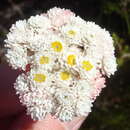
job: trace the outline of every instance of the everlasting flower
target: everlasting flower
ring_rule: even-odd
[[[26,66],[28,63],[27,53],[27,49],[17,44],[15,44],[11,46],[7,46],[9,47],[8,52],[6,55],[7,59],[7,60],[14,69],[20,69],[25,70]]]
[[[54,7],[55,8],[50,9],[47,13],[48,17],[51,19],[52,25],[53,25],[57,27],[64,25],[64,24],[69,22],[69,20],[73,15],[74,17],[74,13],[69,10],[65,9],[62,9]]]
[[[71,121],[75,117],[83,116],[87,116],[91,110],[92,104],[101,91],[105,86],[105,76],[109,77],[114,74],[117,68],[116,59],[114,55],[114,49],[112,37],[110,36],[109,32],[97,25],[93,22],[87,22],[67,9],[62,9],[54,7],[43,14],[32,16],[27,20],[20,20],[13,24],[10,31],[7,35],[6,44],[7,52],[6,56],[10,66],[14,69],[20,69],[24,72],[18,76],[14,85],[16,92],[19,96],[20,101],[23,105],[27,107],[27,114],[30,115],[33,120],[40,120],[44,119],[47,114],[51,114],[57,117],[62,121]]]
[[[58,108],[56,115],[57,116],[63,121],[71,121],[74,116],[74,112],[72,108],[70,107],[61,107],[63,108]]]
[[[42,31],[45,32],[47,28],[48,30],[51,26],[51,21],[46,17],[42,15],[35,15],[37,16],[32,16],[28,19],[28,23],[30,28],[35,30],[38,31],[39,34],[40,30],[44,30]]]

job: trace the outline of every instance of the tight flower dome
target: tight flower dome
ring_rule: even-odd
[[[33,120],[40,120],[44,119],[47,114],[53,115],[62,121],[71,121],[74,117],[87,116],[91,111],[91,109],[96,98],[100,94],[101,90],[105,87],[105,78],[112,76],[117,69],[116,59],[114,53],[113,40],[109,32],[102,28],[98,25],[93,22],[83,20],[80,16],[77,16],[72,12],[68,9],[63,9],[55,7],[43,14],[39,14],[35,16],[31,16],[29,19],[23,20],[19,20],[14,24],[12,25],[5,41],[6,45],[5,46],[7,50],[6,57],[9,64],[13,69],[19,69],[23,72],[18,76],[14,85],[16,92],[19,96],[20,101],[27,109],[27,114],[30,115]]]

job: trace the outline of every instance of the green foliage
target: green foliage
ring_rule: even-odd
[[[104,4],[104,13],[109,14],[113,13],[114,12],[119,13],[117,14],[121,14],[120,6],[116,3],[115,3],[108,1]]]
[[[130,9],[129,11],[130,1],[128,0],[118,0],[118,2],[105,1],[104,4],[103,9],[104,7],[104,13],[109,14],[116,13],[121,17],[122,17],[125,22],[127,26],[128,34],[130,37],[130,15],[129,17]]]
[[[130,38],[130,15],[128,15],[130,12],[130,8],[129,10],[130,4],[130,0],[118,0],[118,3],[117,1],[111,2],[113,1],[103,1],[102,6],[103,6],[103,10],[104,14],[109,15],[112,19],[112,14],[115,13],[118,17],[122,18],[122,23],[126,23],[125,24],[127,31],[125,30],[124,34],[123,35],[121,31],[120,34],[116,32],[114,32],[113,31],[112,36],[114,40],[116,50],[117,58],[117,62],[119,66],[120,67],[124,65],[129,59],[130,61],[130,45],[129,45],[130,40],[129,36]],[[122,26],[124,25],[119,25]],[[116,22],[118,22],[117,20]]]
[[[116,46],[117,56],[117,62],[119,66],[119,67],[124,65],[125,62],[130,59],[130,46],[127,44],[124,43],[127,41],[124,41],[126,40],[120,37],[115,33],[112,34],[112,35],[114,42],[115,48]]]

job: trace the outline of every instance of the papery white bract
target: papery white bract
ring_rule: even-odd
[[[93,22],[87,22],[67,9],[62,9],[55,7],[53,8],[46,12],[48,13],[32,16],[27,20],[20,20],[13,24],[10,31],[7,35],[6,43],[7,52],[6,56],[9,64],[14,69],[21,69],[25,73],[20,74],[14,83],[14,87],[16,92],[19,96],[20,101],[23,105],[27,107],[27,114],[30,115],[33,120],[40,120],[44,119],[47,114],[51,114],[56,116],[62,121],[69,121],[78,116],[87,116],[91,110],[92,104],[96,98],[100,93],[103,87],[105,87],[105,76],[109,77],[115,73],[117,67],[116,60],[114,53],[114,49],[112,37],[110,36],[109,32],[97,25]]]

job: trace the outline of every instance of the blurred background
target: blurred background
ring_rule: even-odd
[[[32,15],[41,14],[39,13],[45,12],[49,9],[55,6],[63,8],[67,8],[71,10],[84,19],[88,21],[93,21],[100,26],[109,30],[114,40],[114,45],[116,49],[115,54],[117,58],[118,66],[118,70],[114,76],[110,79],[107,79],[107,87],[102,90],[101,95],[97,99],[94,104],[92,111],[80,129],[81,130],[130,130],[130,0],[1,0],[0,3],[0,62],[2,61],[3,55],[3,50],[4,40],[8,31],[11,26],[16,20],[29,18]]]

